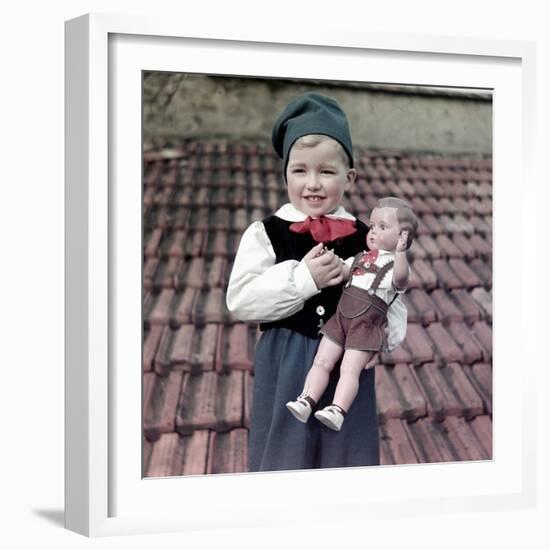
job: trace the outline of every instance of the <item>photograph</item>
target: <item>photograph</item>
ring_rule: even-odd
[[[395,466],[493,460],[493,90],[464,87],[190,73],[142,70],[142,91],[142,477],[153,478],[379,466]]]

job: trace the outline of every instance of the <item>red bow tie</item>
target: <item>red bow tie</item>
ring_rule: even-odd
[[[310,232],[313,239],[317,242],[322,242],[327,243],[343,237],[349,236],[357,231],[354,220],[335,218],[330,218],[322,215],[316,218],[308,216],[305,221],[291,224],[289,228],[292,232],[299,233],[305,233]]]

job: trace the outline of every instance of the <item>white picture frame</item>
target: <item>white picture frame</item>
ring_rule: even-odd
[[[339,502],[334,519],[359,520],[363,517],[395,517],[418,513],[512,509],[535,506],[535,431],[529,419],[535,417],[535,360],[523,361],[521,372],[513,368],[520,358],[535,358],[533,338],[524,327],[517,349],[503,348],[529,318],[534,318],[535,289],[524,286],[526,271],[514,274],[518,301],[507,300],[510,276],[506,268],[506,248],[515,247],[524,259],[537,252],[526,236],[536,222],[527,216],[525,199],[519,203],[513,191],[521,187],[522,198],[536,193],[531,177],[534,121],[535,48],[531,42],[396,34],[344,29],[261,29],[233,30],[220,25],[194,26],[164,18],[86,14],[66,24],[66,527],[83,535],[98,536],[281,524],[296,521],[296,509],[282,504],[298,483],[313,502],[332,488],[342,488],[346,497]],[[494,89],[494,342],[495,388],[494,460],[468,463],[189,477],[146,480],[141,478],[141,243],[138,237],[141,220],[141,70],[366,80],[378,82],[487,88]],[[301,513],[300,522],[319,522],[324,520],[311,509]],[[512,216],[517,231],[504,233]]]

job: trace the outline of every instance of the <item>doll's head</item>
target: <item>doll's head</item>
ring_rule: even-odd
[[[369,224],[369,232],[367,236],[367,242],[369,249],[382,249],[390,251],[395,251],[400,236],[403,231],[408,231],[406,249],[410,247],[416,235],[418,227],[418,221],[414,213],[406,201],[395,197],[387,197],[379,200],[371,213]]]

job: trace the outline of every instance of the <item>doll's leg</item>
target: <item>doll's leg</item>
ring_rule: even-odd
[[[307,374],[305,384],[302,393],[296,400],[287,402],[285,407],[301,422],[306,423],[308,420],[319,399],[328,385],[330,373],[338,360],[342,354],[343,350],[340,346],[328,338],[323,336],[320,343],[315,357],[312,366]]]
[[[330,374],[342,354],[343,350],[338,344],[325,336],[323,336],[321,340],[315,357],[312,366],[307,375],[304,387],[304,392],[317,403],[328,384]]]
[[[340,368],[340,375],[332,404],[319,411],[315,412],[315,418],[331,429],[337,431],[341,429],[345,416],[358,392],[360,374],[372,356],[372,352],[367,352],[356,350],[346,350]]]
[[[371,351],[362,351],[349,349],[345,351],[340,368],[340,375],[338,383],[336,387],[333,403],[337,405],[347,412],[356,396],[359,386],[359,378],[366,365],[373,355]]]

